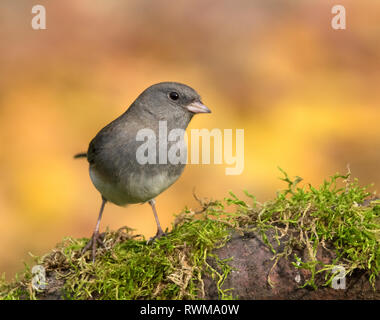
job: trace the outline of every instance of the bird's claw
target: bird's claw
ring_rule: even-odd
[[[161,238],[162,237],[167,236],[167,234],[161,230],[158,230],[155,236],[150,238],[147,242],[147,244],[151,244],[156,240]]]
[[[105,246],[101,238],[101,235],[97,232],[98,233],[94,233],[91,238],[81,252],[81,255],[84,255],[91,247],[92,255],[92,262],[95,262],[95,260],[97,244],[101,245],[104,249],[105,247]]]

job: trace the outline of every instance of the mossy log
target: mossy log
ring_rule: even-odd
[[[223,201],[207,201],[198,199],[202,207],[197,211],[186,209],[176,217],[170,233],[148,245],[144,237],[135,235],[126,227],[113,231],[107,231],[102,234],[103,246],[98,247],[95,264],[88,253],[82,255],[82,250],[89,239],[66,239],[45,256],[36,259],[36,263],[45,272],[40,283],[36,282],[36,276],[29,267],[17,279],[10,283],[0,279],[0,299],[380,299],[380,200],[365,187],[360,187],[357,180],[351,181],[350,174],[333,176],[319,187],[296,187],[301,179],[292,180],[283,171],[288,188],[278,193],[275,199],[261,204],[251,195],[246,193],[252,204],[242,200],[232,193]]]
[[[309,271],[295,268],[290,259],[278,259],[277,264],[274,253],[263,240],[261,235],[257,232],[248,233],[243,235],[232,231],[230,240],[222,247],[213,251],[221,261],[227,259],[232,270],[224,280],[220,289],[230,291],[234,298],[256,300],[268,299],[283,300],[297,300],[306,299],[316,300],[339,299],[350,300],[367,299],[376,300],[380,299],[380,278],[371,286],[367,273],[363,271],[357,271],[345,278],[345,288],[335,289],[330,286],[322,286],[325,282],[322,276],[315,280],[318,285],[318,290],[308,286],[302,287],[311,275]],[[65,280],[57,276],[56,270],[50,270],[47,275],[47,288],[35,296],[37,299],[50,300],[64,299],[64,289]],[[198,298],[214,300],[221,298],[220,291],[217,287],[217,282],[209,273],[205,273],[203,277],[204,287],[204,296],[198,296]],[[334,252],[328,249],[320,249],[317,253],[317,259],[329,265],[336,257]],[[284,247],[273,240],[273,232],[267,232],[267,238],[271,239],[271,244],[276,251],[282,252]],[[307,249],[295,249],[294,253],[302,259],[308,259]],[[222,272],[213,258],[208,258],[208,263],[222,275]]]
[[[325,281],[322,276],[317,278],[318,290],[308,286],[301,288],[311,276],[310,271],[295,268],[291,261],[295,259],[280,259],[275,263],[274,255],[257,231],[244,235],[234,234],[229,242],[223,247],[214,251],[220,259],[233,258],[229,263],[233,270],[223,283],[222,289],[233,288],[233,294],[240,299],[249,299],[260,300],[264,299],[311,300],[320,300],[337,299],[341,300],[380,299],[380,279],[377,279],[374,285],[370,285],[368,274],[364,271],[356,271],[345,278],[345,289],[338,283],[339,290],[329,286],[324,286]],[[205,285],[206,299],[219,299],[218,291],[214,281],[207,276],[204,280]],[[334,252],[327,249],[320,249],[317,253],[317,259],[330,265],[335,258]],[[304,261],[308,256],[307,249],[294,249],[294,253]],[[272,231],[268,236],[274,249],[280,252],[284,251],[283,244],[279,245],[272,239]],[[213,263],[210,258],[210,263],[217,268]]]

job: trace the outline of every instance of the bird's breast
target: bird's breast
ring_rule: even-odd
[[[133,170],[130,172],[121,172],[119,177],[115,180],[108,177],[100,172],[94,167],[90,167],[90,176],[93,183],[96,188],[102,195],[107,200],[118,205],[123,206],[128,204],[141,203],[151,200],[168,188],[178,179],[183,170],[184,166],[178,166],[173,170],[167,170],[160,168],[153,170],[150,168],[146,170]]]

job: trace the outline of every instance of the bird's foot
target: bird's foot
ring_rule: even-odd
[[[103,234],[101,235],[100,236],[99,232],[95,232],[89,241],[83,249],[81,253],[83,256],[91,247],[92,255],[92,262],[95,262],[95,260],[97,244],[102,245],[100,246],[105,247],[104,243],[103,242]]]
[[[147,244],[151,244],[152,243],[156,240],[162,237],[167,235],[166,233],[161,230],[158,230],[155,236],[150,238],[147,242]]]

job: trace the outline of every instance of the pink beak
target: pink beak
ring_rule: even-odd
[[[211,110],[209,109],[204,105],[200,102],[194,101],[196,102],[193,102],[186,107],[189,111],[196,114],[199,113],[211,113]]]

